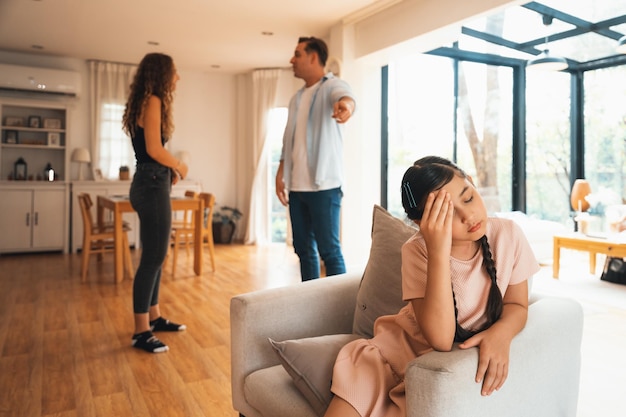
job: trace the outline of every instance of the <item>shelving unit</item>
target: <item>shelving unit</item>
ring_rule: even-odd
[[[45,167],[49,163],[55,171],[55,177],[57,181],[67,181],[66,175],[67,167],[67,108],[50,103],[32,102],[2,102],[0,104],[0,118],[1,122],[0,135],[0,180],[24,180],[43,181]],[[15,179],[14,165],[19,158],[23,158],[27,165],[27,178]]]
[[[0,192],[3,196],[0,200],[0,227],[3,231],[3,236],[0,240],[0,253],[46,251],[69,251],[69,158],[67,150],[69,148],[68,109],[63,103],[42,100],[0,99]],[[21,157],[26,164],[25,178],[16,179],[15,164]],[[47,181],[45,169],[49,163],[54,171],[54,181]]]

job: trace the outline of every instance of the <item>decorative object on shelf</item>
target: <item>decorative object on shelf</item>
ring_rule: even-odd
[[[95,181],[103,181],[104,179],[102,171],[100,168],[94,168],[93,171],[93,177]]]
[[[21,156],[14,164],[14,169],[13,178],[16,180],[26,180],[27,178],[27,164],[24,159]]]
[[[46,181],[50,181],[51,182],[55,180],[55,172],[50,163],[48,162],[44,170],[44,178],[42,178]]]
[[[78,180],[81,181],[83,180],[83,165],[91,162],[90,153],[88,149],[84,148],[76,148],[72,151],[71,160],[73,162],[79,162],[79,169]]]
[[[5,143],[10,144],[17,144],[18,142],[18,132],[14,130],[7,130],[5,136]]]
[[[119,169],[119,179],[122,180],[129,180],[130,178],[130,174],[129,167],[127,166],[121,166]]]
[[[50,146],[55,147],[59,147],[61,146],[60,139],[60,133],[56,132],[48,132],[47,135],[47,145]]]
[[[41,126],[41,118],[38,116],[30,116],[28,119],[28,127],[33,128],[40,128]]]
[[[11,117],[9,116],[5,118],[5,126],[16,127],[23,127],[24,125],[24,119],[20,117]]]
[[[243,213],[236,208],[226,206],[222,206],[218,211],[214,213],[212,221],[214,243],[232,243],[233,238],[235,233],[237,224]]]
[[[574,211],[580,212],[584,212],[588,210],[591,204],[584,198],[591,194],[591,187],[588,181],[584,179],[576,179],[572,187],[570,198],[571,206]]]
[[[62,128],[61,119],[51,118],[45,118],[43,121],[43,127],[46,129],[60,129]]]

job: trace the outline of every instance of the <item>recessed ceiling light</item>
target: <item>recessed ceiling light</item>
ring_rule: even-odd
[[[273,36],[274,34],[273,32],[269,31],[262,31],[262,35],[267,36]]]
[[[155,46],[159,46],[160,44],[159,42],[153,41],[148,41],[147,43],[150,45]]]

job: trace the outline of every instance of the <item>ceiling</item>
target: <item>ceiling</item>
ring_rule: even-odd
[[[145,53],[156,51],[171,54],[180,69],[240,73],[256,68],[288,67],[298,36],[328,37],[330,28],[347,16],[370,9],[382,8],[399,0],[230,0],[224,1],[206,0],[8,0],[0,0],[0,50],[84,59],[137,63]],[[464,22],[457,47],[462,50],[524,60],[530,59],[544,50],[547,35],[551,53],[565,57],[573,64],[601,59],[615,55],[614,48],[618,38],[626,33],[626,0],[542,0],[500,10],[497,14],[502,23],[495,32],[487,15]],[[552,25],[543,25],[542,14],[553,16]]]
[[[204,0],[0,0],[0,50],[37,54],[130,63],[137,63],[146,53],[156,51],[171,54],[180,69],[234,73],[244,72],[253,68],[288,67],[298,36],[327,37],[331,27],[350,14],[377,3],[388,3],[388,0],[230,0],[224,1]],[[269,31],[274,35],[263,35]]]

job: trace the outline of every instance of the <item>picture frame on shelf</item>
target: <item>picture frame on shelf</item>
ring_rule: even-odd
[[[24,125],[24,119],[21,117],[6,116],[4,123],[5,126],[14,127],[23,127]]]
[[[51,147],[59,147],[61,146],[60,133],[56,132],[49,132],[47,135],[47,145]]]
[[[44,118],[43,123],[43,127],[46,129],[61,129],[62,127],[61,119],[53,118]]]
[[[41,117],[37,116],[29,116],[28,121],[28,127],[33,128],[40,128],[41,126]]]
[[[103,181],[104,179],[103,174],[100,168],[94,168],[93,171],[93,177],[95,181]]]
[[[5,143],[8,144],[17,144],[18,142],[18,132],[14,130],[7,130],[5,134]]]

